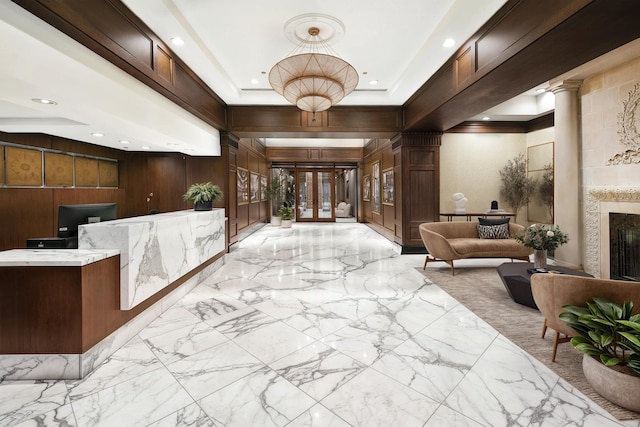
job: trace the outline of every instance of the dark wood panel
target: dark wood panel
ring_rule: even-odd
[[[44,148],[52,148],[52,136],[44,134],[16,133],[10,133],[0,132],[0,141],[4,142],[8,142],[16,144],[27,145],[35,147]]]
[[[172,59],[171,54],[167,52],[159,46],[156,46],[155,65],[155,69],[158,76],[163,79],[170,84],[174,84],[173,73],[173,63]]]
[[[208,93],[210,90],[200,79],[196,78],[194,73],[183,63],[176,61],[174,68],[174,83],[177,93],[182,101],[186,103],[184,106],[190,111],[199,113],[211,119],[215,119],[218,126],[224,122],[225,112],[225,106],[216,100],[212,95]]]
[[[394,107],[385,108],[365,107],[358,109],[333,107],[327,111],[327,128],[332,129],[362,129],[366,130],[399,131],[402,125],[402,120],[401,111]]]
[[[186,177],[186,162],[183,156],[152,156],[147,159],[147,188],[150,193],[154,193],[149,203],[149,210],[153,209],[162,212],[168,212],[186,209],[190,207],[181,197],[187,190]]]
[[[613,2],[604,0],[576,0],[565,2],[560,5],[550,0],[541,3],[536,0],[511,0],[470,40],[477,40],[489,32],[502,20],[510,25],[504,24],[494,31],[492,38],[504,37],[504,40],[495,40],[496,46],[508,47],[497,54],[498,49],[485,44],[478,55],[486,55],[482,60],[484,66],[478,69],[474,76],[465,80],[444,101],[437,96],[439,88],[430,80],[405,103],[405,130],[446,130],[541,83],[545,82],[605,53],[640,37],[640,28],[635,17],[640,15],[640,1],[626,0]],[[526,16],[526,26],[532,30],[522,36],[519,21],[505,17],[506,13]],[[607,29],[600,32],[594,29]]]
[[[457,86],[469,78],[472,77],[475,71],[475,57],[471,47],[468,47],[457,57],[456,62],[456,80],[454,84]]]
[[[7,354],[52,353],[56,354],[75,353],[82,353],[82,297],[80,267],[1,267],[0,273],[0,353]]]
[[[311,125],[305,119],[307,113],[292,107],[229,106],[228,110],[229,120],[229,129],[235,134],[243,138],[258,137],[307,137],[311,135],[328,138],[335,137],[384,137],[388,138],[402,130],[402,114],[401,107],[370,107],[362,106],[334,107],[327,111],[316,114],[316,121]],[[326,117],[319,121],[320,114]]]
[[[432,197],[426,197],[425,195],[428,191],[432,191],[435,187],[434,171],[424,170],[413,170],[409,172],[409,194],[414,195],[411,199],[409,215],[410,214],[409,220],[413,222],[417,221],[422,222],[433,221],[433,210],[434,212]]]
[[[19,248],[26,248],[26,238],[51,237],[56,236],[55,231],[53,205],[53,188],[33,189],[0,188],[0,250],[5,250]]]

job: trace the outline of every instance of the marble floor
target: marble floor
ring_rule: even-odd
[[[638,421],[621,424],[544,366],[517,347],[418,272],[424,256],[398,254],[392,244],[362,224],[295,224],[290,230],[266,226],[242,241],[225,258],[225,265],[157,319],[82,381],[6,381],[0,384],[0,426],[242,426],[332,426],[430,426],[640,426]]]

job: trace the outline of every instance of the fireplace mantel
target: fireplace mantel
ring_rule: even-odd
[[[585,219],[584,223],[585,231],[585,257],[584,268],[586,272],[600,278],[609,278],[609,221],[608,214],[612,212],[640,214],[640,188],[632,187],[592,187],[585,190]]]

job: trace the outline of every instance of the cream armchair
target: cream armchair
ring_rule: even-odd
[[[593,297],[598,297],[606,299],[618,304],[622,304],[629,301],[634,301],[633,314],[640,313],[640,285],[636,282],[595,278],[560,274],[533,274],[531,278],[531,289],[534,300],[541,313],[545,316],[542,332],[543,339],[548,327],[555,331],[554,343],[551,361],[555,361],[558,344],[567,341],[578,334],[557,316],[564,311],[562,307],[566,305],[586,306],[586,302],[592,302]]]
[[[336,208],[335,209],[335,216],[338,217],[349,217],[350,213],[351,205],[345,202],[340,202]]]

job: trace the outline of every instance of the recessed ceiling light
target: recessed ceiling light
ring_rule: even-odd
[[[378,84],[378,80],[372,80],[368,82],[370,83],[368,84],[372,85],[376,85]]]
[[[91,133],[92,136],[97,137],[102,137],[105,135],[103,134],[98,132],[95,132]]]
[[[57,102],[49,99],[36,98],[32,98],[32,101],[37,103],[49,105],[57,105]]]
[[[151,147],[145,146],[140,147],[144,150],[149,150],[150,148]]]
[[[481,118],[483,119],[481,120],[486,121],[490,120],[492,119],[488,116],[485,116]]]
[[[443,43],[443,46],[446,47],[450,47],[454,46],[455,42],[455,40],[451,38],[447,38]]]
[[[173,37],[175,38],[171,38],[171,42],[175,45],[177,46],[181,46],[185,44],[184,40],[182,38],[178,37]]]
[[[538,93],[542,93],[546,92],[546,89],[542,88],[538,88],[536,92]]]
[[[120,143],[124,144],[128,144],[131,142],[127,140],[119,140]]]
[[[251,82],[254,86],[255,85],[259,84],[259,80],[257,78],[253,78],[252,80],[251,78]]]

